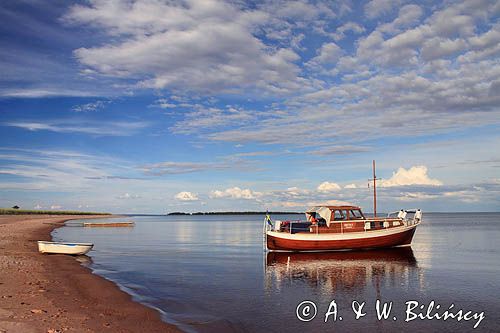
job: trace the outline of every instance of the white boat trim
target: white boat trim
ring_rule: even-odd
[[[84,243],[66,242],[61,242],[43,241],[37,241],[40,245],[40,243],[43,244],[57,245],[74,246],[92,246],[95,244],[91,243]]]
[[[415,223],[415,224],[378,230],[354,232],[334,233],[321,233],[319,234],[315,233],[299,232],[295,233],[271,231],[269,230],[267,231],[267,235],[279,238],[293,240],[316,241],[348,240],[353,239],[360,239],[376,237],[381,237],[401,233],[412,229],[417,227],[420,223]]]

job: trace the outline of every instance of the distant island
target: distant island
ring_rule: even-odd
[[[45,210],[38,210],[34,209],[30,210],[25,209],[21,209],[17,206],[10,208],[0,208],[0,215],[33,215],[31,214],[39,215],[37,214],[44,215],[111,215],[110,213],[96,212],[69,211]]]
[[[265,215],[266,213],[275,215],[280,214],[280,215],[289,214],[302,214],[304,213],[294,212],[282,212],[278,211],[268,212],[245,211],[243,212],[197,212],[193,213],[179,212],[172,212],[167,214],[167,216],[176,215]]]

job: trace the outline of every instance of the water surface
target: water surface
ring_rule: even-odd
[[[500,238],[500,213],[429,213],[424,215],[424,223],[419,226],[411,248],[372,251],[308,254],[267,253],[263,250],[262,217],[245,215],[223,216],[184,216],[130,217],[136,223],[134,228],[98,228],[64,227],[53,231],[54,240],[95,242],[94,250],[89,253],[91,260],[89,266],[95,273],[115,282],[137,300],[160,310],[165,321],[176,324],[183,330],[197,332],[284,332],[315,332],[319,330],[356,331],[472,331],[475,321],[416,320],[405,322],[406,301],[413,300],[426,305],[433,300],[446,310],[453,303],[455,308],[485,313],[485,318],[475,331],[498,331],[500,323],[500,303],[498,299],[500,287],[500,250],[498,246]],[[318,316],[308,322],[301,322],[296,315],[296,306],[304,300],[315,302]],[[377,299],[387,302],[394,301],[389,320],[377,320],[374,306]],[[367,303],[364,308],[367,315],[355,321],[351,305],[354,300]],[[332,315],[326,324],[324,315],[333,299],[337,305],[339,318],[334,323]],[[298,219],[297,215],[275,217],[281,219]]]

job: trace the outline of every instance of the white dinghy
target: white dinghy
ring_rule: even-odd
[[[78,243],[60,242],[38,241],[38,248],[40,253],[54,253],[61,254],[78,255],[82,255],[88,253],[92,248],[94,244],[90,243]]]

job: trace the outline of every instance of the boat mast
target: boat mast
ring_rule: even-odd
[[[373,160],[373,189],[374,211],[374,217],[378,216],[377,215],[376,197],[376,181],[375,164],[375,160]]]

